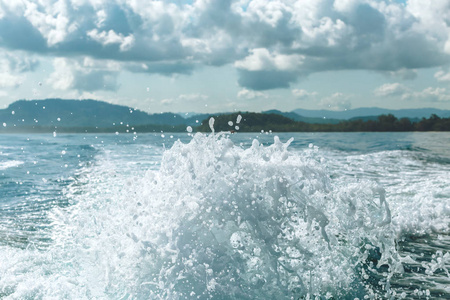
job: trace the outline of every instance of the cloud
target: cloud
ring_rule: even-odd
[[[450,82],[450,72],[447,72],[447,73],[441,70],[434,74],[434,77],[438,80],[436,81],[443,82]]]
[[[389,83],[381,86],[377,88],[373,92],[375,96],[382,97],[402,96],[404,94],[410,90],[405,86],[399,83]]]
[[[121,62],[120,66],[132,72],[143,72],[163,74],[190,74],[202,66],[234,65],[238,72],[238,83],[243,88],[257,90],[288,88],[303,77],[315,72],[356,69],[380,71],[402,79],[416,78],[416,69],[442,66],[448,63],[450,56],[450,3],[446,0],[411,0],[404,3],[393,1],[320,0],[314,1],[292,0],[235,0],[213,1],[202,0],[190,1],[72,0],[38,1],[27,0],[15,1],[0,0],[0,47],[9,51],[25,51],[29,54],[53,56],[71,60],[81,60],[85,57],[101,60]],[[100,82],[113,73],[100,73]],[[61,83],[56,86],[75,86]],[[90,69],[85,76],[94,72]]]
[[[9,88],[13,87],[14,88],[19,87],[22,82],[22,78],[18,76],[13,75],[6,73],[0,73],[0,88]]]
[[[325,98],[324,98],[320,101],[320,105],[325,108],[331,110],[344,110],[349,109],[351,108],[351,104],[350,100],[351,96],[338,92],[335,93]]]
[[[303,56],[295,54],[291,55],[286,55],[275,53],[270,53],[267,49],[263,48],[259,48],[250,50],[250,55],[244,59],[236,62],[234,65],[239,69],[250,71],[274,70],[279,71],[294,71],[299,70],[305,57]]]
[[[190,94],[181,94],[174,98],[166,98],[161,100],[160,102],[163,106],[167,106],[183,104],[188,103],[202,103],[209,99],[209,97],[210,96],[199,93],[194,93]]]
[[[292,94],[296,99],[303,100],[313,97],[315,97],[317,96],[317,92],[309,92],[303,89],[294,89],[290,92],[292,92]]]
[[[109,90],[113,91],[117,90],[117,75],[121,65],[112,61],[98,61],[88,57],[86,57],[82,60],[62,58],[54,58],[53,63],[54,71],[50,75],[47,81],[54,89],[63,90],[76,89],[74,90],[91,92],[99,90]]]
[[[124,68],[132,72],[138,73],[159,74],[165,76],[170,76],[174,74],[181,74],[188,75],[192,73],[196,66],[194,62],[189,60],[185,61],[158,62],[140,63],[128,63]]]
[[[249,90],[245,88],[244,88],[237,93],[237,98],[246,99],[250,100],[258,98],[268,98],[268,95],[265,93],[257,91]]]
[[[415,69],[409,69],[404,68],[394,71],[389,71],[388,73],[390,77],[399,79],[404,80],[412,80],[416,78],[417,78],[417,70]]]
[[[446,88],[430,87],[426,88],[421,91],[415,91],[399,83],[393,83],[391,84],[385,84],[381,86],[374,90],[374,95],[380,97],[397,97],[402,100],[413,101],[438,102],[445,102],[450,101],[450,92]],[[445,79],[446,75],[445,73],[441,74],[438,72],[438,77],[441,76]]]
[[[402,97],[402,99],[407,100],[417,101],[438,102],[450,102],[450,91],[449,91],[445,88],[437,88],[429,87],[419,92],[415,92],[405,93]]]
[[[22,53],[6,52],[0,52],[0,88],[16,88],[21,85],[24,79],[23,73],[34,71],[37,66],[39,65],[39,61],[33,58],[27,57]]]
[[[197,93],[193,93],[195,94],[182,94],[178,96],[178,100],[185,101],[197,101],[206,100],[210,97],[208,96],[203,94]]]
[[[298,76],[296,72],[271,70],[273,71],[256,71],[238,70],[239,77],[238,82],[240,86],[255,90],[266,90],[278,88],[289,88],[290,84],[295,82],[298,80]]]
[[[119,47],[120,51],[126,51],[132,48],[135,42],[135,39],[133,35],[123,36],[122,34],[118,34],[114,31],[112,30],[99,32],[97,29],[94,29],[88,32],[87,31],[87,35],[94,40],[102,44],[103,45],[115,44],[119,44]]]
[[[240,77],[238,81],[241,86],[255,90],[266,90],[276,88],[288,88],[290,84],[297,81],[301,73],[301,65],[303,64],[304,56],[296,54],[287,55],[276,53],[270,53],[266,48],[250,49],[250,55],[246,57],[242,60],[236,61],[234,65],[238,69]]]

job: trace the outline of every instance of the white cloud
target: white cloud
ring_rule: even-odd
[[[351,96],[338,92],[335,93],[325,98],[324,98],[320,101],[320,105],[325,108],[331,110],[344,110],[349,109],[351,108],[351,104],[350,100]]]
[[[209,96],[202,94],[198,93],[194,93],[192,94],[182,94],[178,96],[178,100],[185,101],[195,101],[206,100],[210,97]]]
[[[55,58],[53,62],[54,72],[50,74],[49,79],[48,77],[47,83],[51,84],[54,89],[63,90],[67,90],[74,87],[75,76],[73,73],[72,67],[68,63],[67,59],[63,58]]]
[[[10,88],[12,87],[14,88],[19,87],[23,80],[21,76],[12,75],[7,73],[0,73],[0,88]]]
[[[450,72],[447,72],[447,73],[441,70],[435,73],[434,76],[437,80],[437,81],[442,82],[450,82]]]
[[[290,14],[292,13],[292,7],[287,3],[283,1],[258,0],[256,1],[248,1],[248,5],[245,13],[241,10],[241,15],[245,16],[257,22],[265,23],[274,28]]]
[[[0,88],[16,88],[21,85],[25,78],[24,73],[29,72],[34,70],[38,64],[38,60],[28,57],[24,53],[5,52],[0,52]]]
[[[173,105],[176,106],[186,104],[203,103],[209,99],[209,97],[210,96],[199,93],[194,93],[190,94],[181,94],[176,97],[163,99],[159,102],[164,106],[169,106]],[[157,101],[155,100],[153,99],[153,101]]]
[[[270,53],[267,49],[263,48],[259,48],[250,50],[250,53],[245,59],[235,62],[235,67],[246,70],[251,71],[273,70],[288,71],[298,70],[302,64],[305,56],[295,54],[291,55],[285,55],[277,53]]]
[[[53,46],[64,41],[68,34],[76,27],[70,26],[69,13],[66,1],[59,0],[55,2],[40,2],[24,1],[26,9],[25,7],[24,15],[28,20],[47,40],[48,46]]]
[[[150,73],[169,74],[190,74],[196,67],[231,64],[238,68],[239,84],[244,88],[258,90],[276,88],[287,88],[303,76],[322,71],[357,69],[380,71],[398,78],[407,79],[415,78],[417,69],[442,66],[448,63],[450,56],[450,2],[446,0],[410,0],[406,2],[367,0],[320,0],[314,1],[292,0],[242,0],[220,1],[199,0],[195,1],[73,0],[36,1],[30,0],[12,1],[0,0],[0,38],[3,48],[10,50],[21,50],[40,55],[53,55],[67,59],[89,57],[99,60],[114,60],[127,63],[120,66],[132,72],[142,72],[142,68],[126,67],[135,64],[149,66]]]
[[[165,98],[167,99],[162,99],[160,102],[161,105],[166,106],[171,105],[175,103],[175,100],[172,98]]]
[[[427,39],[435,43],[442,50],[448,54],[450,54],[450,2],[446,0],[437,0],[433,1],[421,0],[411,0],[407,2],[406,11],[415,17],[419,21],[413,26],[416,31],[427,35]]]
[[[405,86],[399,83],[389,83],[381,86],[377,88],[373,92],[375,96],[382,97],[402,96],[404,94],[410,90]]]
[[[117,84],[116,79],[120,68],[118,63],[109,61],[98,61],[87,57],[81,60],[62,58],[54,58],[53,63],[54,70],[46,81],[55,89],[60,90],[68,90],[73,89],[90,92],[98,90],[117,90]]]
[[[92,30],[87,32],[87,35],[94,40],[101,43],[103,45],[115,44],[119,44],[120,51],[126,51],[132,48],[135,42],[135,39],[133,35],[123,36],[122,34],[118,34],[112,30],[99,32],[96,28]]]
[[[445,88],[437,88],[429,87],[419,92],[415,92],[405,93],[402,97],[402,99],[407,100],[419,101],[434,102],[450,102],[450,91],[449,91]]]
[[[415,91],[399,83],[394,83],[390,84],[385,84],[381,86],[374,90],[374,95],[381,97],[391,97],[396,96],[403,100],[415,101],[430,102],[445,102],[450,101],[450,92],[446,88],[430,87],[426,88],[421,91]],[[438,74],[437,77],[442,76],[445,78],[445,74]]]
[[[291,91],[293,96],[298,99],[302,100],[317,96],[317,92],[309,92],[303,89],[294,89]]]
[[[263,98],[268,98],[268,96],[266,93],[257,91],[249,90],[245,88],[244,88],[237,93],[237,98],[245,99],[252,100],[250,99]]]
[[[399,79],[404,80],[411,80],[417,78],[417,70],[415,69],[409,69],[404,68],[394,71],[390,71],[387,73],[391,76],[390,77]]]

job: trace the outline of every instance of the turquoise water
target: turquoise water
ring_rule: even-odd
[[[197,135],[164,133],[155,134],[0,135],[0,298],[11,299],[266,299],[295,299],[316,297],[320,299],[389,298],[445,299],[450,297],[450,133],[312,133]]]

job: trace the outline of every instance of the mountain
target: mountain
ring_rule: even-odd
[[[291,119],[295,121],[308,123],[315,124],[336,124],[340,122],[342,120],[316,117],[305,117],[294,112],[282,112],[278,110],[267,110],[269,111],[264,111],[261,113],[266,114],[277,114]]]
[[[193,116],[191,116],[185,119],[185,124],[191,126],[196,126],[201,125],[202,121],[206,120],[207,119],[211,116],[214,115],[214,116],[223,115],[221,114],[193,114]]]
[[[16,132],[32,131],[37,132],[53,130],[56,126],[59,131],[84,131],[89,128],[89,132],[113,132],[118,129],[125,130],[129,127],[139,128],[143,131],[184,131],[188,125],[195,127],[200,125],[211,116],[217,118],[225,114],[199,114],[191,113],[183,115],[172,113],[151,114],[125,106],[117,105],[95,100],[75,100],[47,99],[29,101],[20,100],[13,103],[6,108],[0,110],[0,123],[7,126],[0,126],[1,132],[7,132],[15,128]],[[302,122],[310,124],[336,124],[343,120],[377,120],[379,115],[392,114],[399,119],[406,117],[415,122],[434,114],[443,118],[450,117],[450,111],[431,108],[392,110],[377,108],[360,108],[341,112],[321,110],[308,110],[298,109],[292,112],[282,112],[278,110],[271,110],[258,114],[247,113],[249,122],[246,126],[259,126],[263,123],[274,129],[289,129],[291,122]],[[229,127],[226,122],[224,129]],[[267,120],[263,120],[264,116]]]
[[[157,125],[183,125],[187,122],[180,115],[171,113],[151,114],[127,107],[94,100],[75,100],[48,99],[44,100],[35,100],[31,101],[21,100],[14,102],[8,108],[0,110],[0,124],[5,122],[7,126],[47,126],[70,127],[95,127],[104,128],[127,124],[131,126],[152,124]]]
[[[277,114],[270,114],[247,112],[238,112],[240,113],[235,113],[214,115],[215,120],[214,125],[214,131],[231,131],[238,130],[242,132],[258,132],[262,130],[271,130],[280,132],[283,131],[290,131],[297,123],[297,122],[287,117]],[[211,131],[208,122],[204,122],[201,126],[197,127],[197,131],[206,132]],[[234,123],[238,118],[239,115],[241,120],[239,123]],[[233,122],[233,125],[229,122]]]
[[[450,111],[433,108],[409,109],[401,109],[397,110],[378,108],[373,107],[371,108],[360,108],[341,111],[317,110],[313,110],[297,109],[291,112],[295,113],[304,117],[313,118],[317,118],[336,119],[345,120],[353,118],[375,116],[391,114],[398,118],[427,118],[434,114],[440,117],[445,118],[450,117]]]
[[[428,118],[421,119],[416,122],[412,122],[407,118],[403,118],[399,119],[392,115],[380,115],[374,120],[370,116],[366,121],[358,119],[343,121],[337,124],[317,124],[295,121],[279,114],[254,113],[250,112],[239,112],[241,113],[223,114],[215,117],[214,128],[215,131],[265,132],[269,131],[276,132],[397,132],[420,131],[450,131],[450,118],[441,118],[435,115]],[[208,122],[203,122],[203,124],[195,128],[196,131],[207,132],[211,131]],[[232,122],[238,118],[239,114],[241,120],[239,124],[232,124]]]

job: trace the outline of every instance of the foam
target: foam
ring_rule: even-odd
[[[17,167],[25,163],[23,161],[13,160],[10,160],[6,161],[0,162],[0,170],[5,170],[10,168]]]
[[[317,296],[323,298],[370,297],[388,297],[391,293],[389,281],[394,274],[402,272],[402,259],[396,251],[396,242],[399,232],[396,221],[399,206],[392,208],[384,189],[376,183],[347,177],[332,178],[317,148],[308,148],[302,151],[288,151],[290,140],[283,144],[276,136],[272,145],[266,147],[254,140],[251,147],[245,149],[235,145],[226,135],[217,134],[207,135],[196,133],[188,144],[177,142],[164,152],[159,170],[130,173],[117,167],[114,161],[105,160],[79,174],[78,181],[67,189],[66,194],[74,204],[67,209],[52,209],[53,243],[47,250],[0,248],[5,255],[0,260],[0,296],[3,292],[6,299],[37,298],[65,298],[90,299],[94,298],[151,299],[235,298],[248,299],[263,298],[286,299]],[[429,266],[430,272],[438,268],[448,256],[443,255]]]

